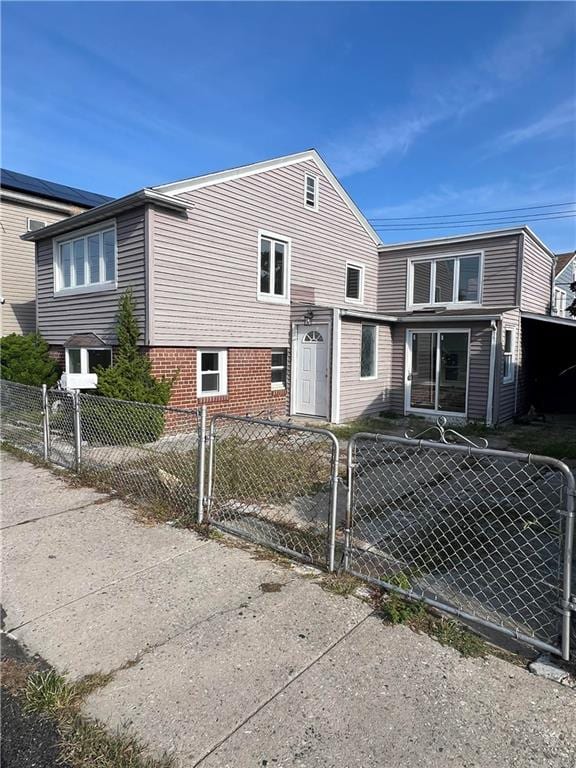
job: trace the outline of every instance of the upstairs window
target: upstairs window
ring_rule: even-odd
[[[288,299],[289,241],[278,238],[264,233],[260,233],[259,240],[259,266],[258,299],[286,303]]]
[[[47,221],[35,219],[31,218],[27,218],[27,231],[29,232],[36,231],[43,228],[47,227]]]
[[[92,230],[81,236],[68,237],[55,240],[55,287],[57,291],[62,291],[76,289],[87,290],[115,287],[116,275],[116,232],[114,226],[96,231]]]
[[[440,257],[432,259],[416,259],[410,262],[409,269],[410,280],[409,301],[410,306],[448,305],[468,303],[479,303],[481,290],[481,253],[453,257]]]
[[[197,354],[197,394],[198,398],[222,395],[227,395],[227,350],[199,350]]]
[[[364,267],[360,265],[350,264],[346,264],[346,276],[345,299],[351,302],[362,303],[363,299]]]
[[[504,357],[503,372],[503,383],[511,383],[514,379],[514,329],[504,329],[504,338],[503,353]]]
[[[375,325],[370,325],[362,324],[361,331],[361,358],[360,375],[362,379],[368,379],[375,378],[377,374],[377,329]]]
[[[287,359],[287,353],[285,349],[272,350],[271,361],[271,389],[286,389],[286,383]]]
[[[318,210],[318,200],[319,182],[318,177],[310,174],[305,174],[305,184],[304,195],[305,207],[309,208],[313,210]]]

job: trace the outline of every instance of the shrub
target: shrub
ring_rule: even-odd
[[[106,445],[126,445],[147,443],[156,441],[162,435],[164,424],[164,411],[160,408],[154,408],[149,405],[125,402],[119,402],[108,399],[90,398],[82,397],[81,402],[81,422],[82,438],[90,443],[100,443]]]
[[[58,365],[49,355],[49,347],[39,334],[34,333],[25,335],[11,334],[2,338],[0,342],[0,375],[2,379],[33,386],[53,386],[61,375]]]

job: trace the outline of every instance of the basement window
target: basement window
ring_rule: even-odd
[[[199,398],[223,395],[227,395],[227,350],[199,350],[197,354],[197,395]]]
[[[96,348],[92,349],[86,348],[66,348],[66,372],[74,374],[83,374],[94,373],[97,367],[107,368],[112,365],[112,348]]]
[[[271,361],[271,387],[273,390],[286,389],[287,354],[286,350],[282,349],[272,350]]]

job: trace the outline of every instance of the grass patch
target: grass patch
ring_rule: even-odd
[[[125,731],[108,732],[102,725],[91,719],[82,716],[79,712],[80,706],[85,697],[111,680],[112,675],[100,673],[89,675],[72,684],[53,669],[37,671],[34,664],[5,658],[2,662],[2,687],[18,696],[25,710],[43,715],[54,721],[59,735],[60,760],[72,768],[165,768],[169,768],[174,764],[169,757],[154,758],[146,754],[146,748],[134,737]]]
[[[548,430],[548,435],[543,427],[536,428],[527,427],[511,434],[509,438],[510,445],[519,450],[525,452],[560,459],[576,459],[576,431],[567,429],[565,435],[556,437],[550,437],[550,430]]]
[[[344,440],[351,438],[355,434],[361,432],[380,433],[385,432],[389,432],[393,430],[398,431],[400,418],[392,414],[388,414],[379,418],[372,418],[356,420],[350,423],[337,426],[331,426],[330,430],[335,434],[337,438]]]
[[[344,574],[332,574],[324,577],[320,583],[321,587],[326,591],[346,598],[354,594],[359,587],[363,585],[363,582],[357,578],[348,574],[342,573]]]

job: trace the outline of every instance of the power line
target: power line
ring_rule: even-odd
[[[560,207],[572,205],[576,205],[576,201],[529,206],[518,208],[502,209],[498,209],[487,211],[473,212],[454,214],[443,214],[420,216],[377,218],[369,219],[370,223],[380,222],[425,219],[458,218],[469,216],[480,216],[503,213],[524,211],[525,210],[533,210],[545,208]]]
[[[478,226],[480,224],[504,224],[511,225],[515,224],[520,225],[527,222],[548,221],[562,219],[576,218],[576,213],[553,215],[546,218],[542,217],[529,217],[510,220],[504,219],[448,223],[444,222],[437,223],[431,222],[424,224],[388,225],[373,225],[376,230],[381,231],[400,231],[415,230],[446,229]]]
[[[576,216],[576,210],[572,211],[556,212],[537,214],[531,214],[523,216],[499,217],[495,219],[489,219],[449,222],[438,220],[413,224],[411,223],[403,224],[390,222],[386,224],[374,224],[375,228],[391,226],[399,226],[403,227],[416,226],[422,226],[426,227],[439,225],[456,226],[460,224],[466,224],[501,223],[523,221],[547,220],[557,218],[567,218]]]

